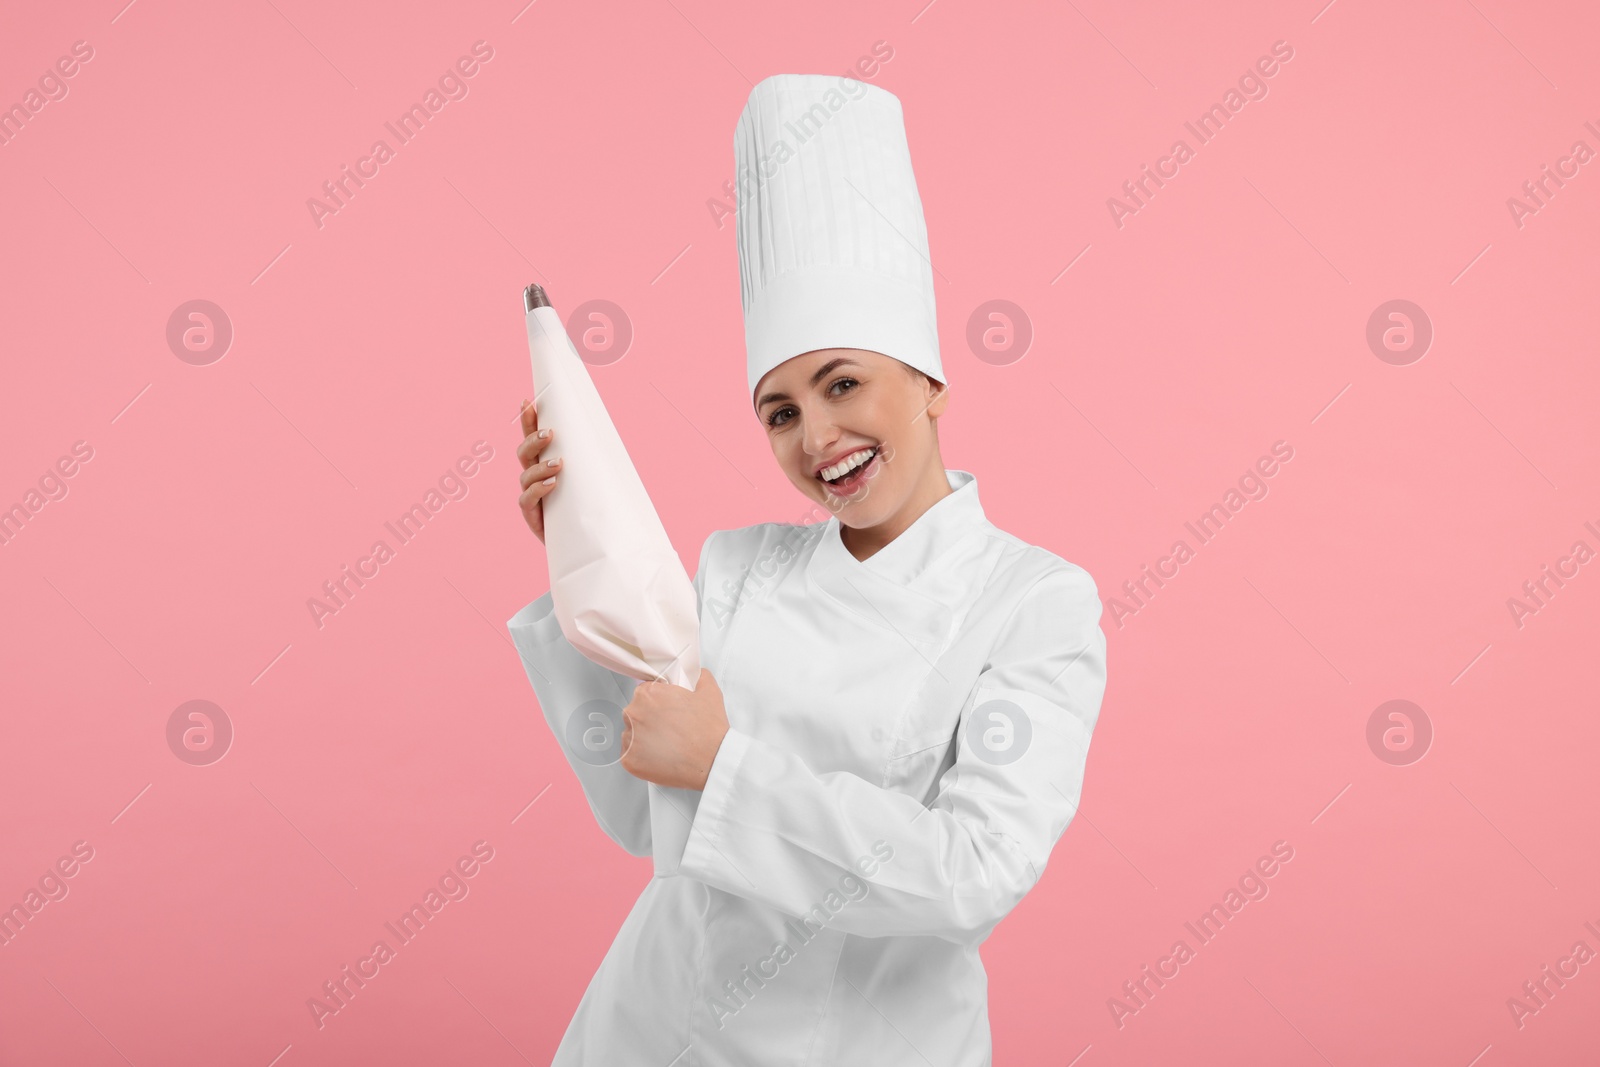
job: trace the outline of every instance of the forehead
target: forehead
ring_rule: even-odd
[[[808,372],[820,366],[838,359],[843,359],[869,366],[882,362],[889,362],[889,357],[877,352],[853,348],[830,348],[814,350],[792,358],[779,365],[774,371]]]
[[[895,363],[892,358],[874,351],[850,348],[830,348],[816,350],[792,357],[770,370],[758,384],[758,392],[764,393],[772,389],[783,389],[810,384],[810,379],[822,368],[834,363],[872,370]]]

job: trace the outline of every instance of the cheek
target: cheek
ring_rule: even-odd
[[[810,477],[808,466],[796,443],[792,434],[777,433],[768,438],[775,462],[790,480],[799,487],[808,488],[816,480]]]
[[[769,443],[774,459],[781,467],[788,469],[792,459],[794,450],[787,440],[787,436],[781,433],[772,433],[769,437]]]

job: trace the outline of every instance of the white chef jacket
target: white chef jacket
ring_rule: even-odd
[[[587,988],[553,1061],[554,1067],[811,1067],[922,1065],[977,1067],[991,1063],[986,976],[978,946],[1036,882],[1079,803],[1088,748],[1105,684],[1105,646],[1097,588],[1085,570],[993,526],[985,517],[972,473],[946,471],[953,492],[935,503],[896,539],[862,562],[844,548],[837,517],[809,525],[769,523],[709,534],[694,578],[701,624],[701,660],[720,683],[730,727],[711,766],[676,873],[649,880]],[[547,593],[521,610],[507,623],[541,706],[603,831],[632,855],[652,854],[647,786],[616,762],[601,767],[574,754],[569,721],[597,700],[625,707],[636,682],[591,663],[564,640]]]

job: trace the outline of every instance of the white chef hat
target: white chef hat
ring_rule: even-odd
[[[737,191],[737,240],[750,393],[768,371],[794,356],[824,348],[855,348],[883,353],[945,382],[939,353],[933,280],[926,230],[898,98],[880,87],[845,76],[780,73],[756,84],[736,125],[734,141]]]

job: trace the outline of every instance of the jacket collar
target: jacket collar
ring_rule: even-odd
[[[857,560],[842,543],[839,517],[828,518],[806,573],[810,582],[863,619],[891,628],[916,645],[942,646],[950,631],[953,614],[964,601],[974,576],[950,554],[989,525],[978,497],[977,479],[969,471],[945,470],[952,492],[936,501],[901,534],[866,560]]]

